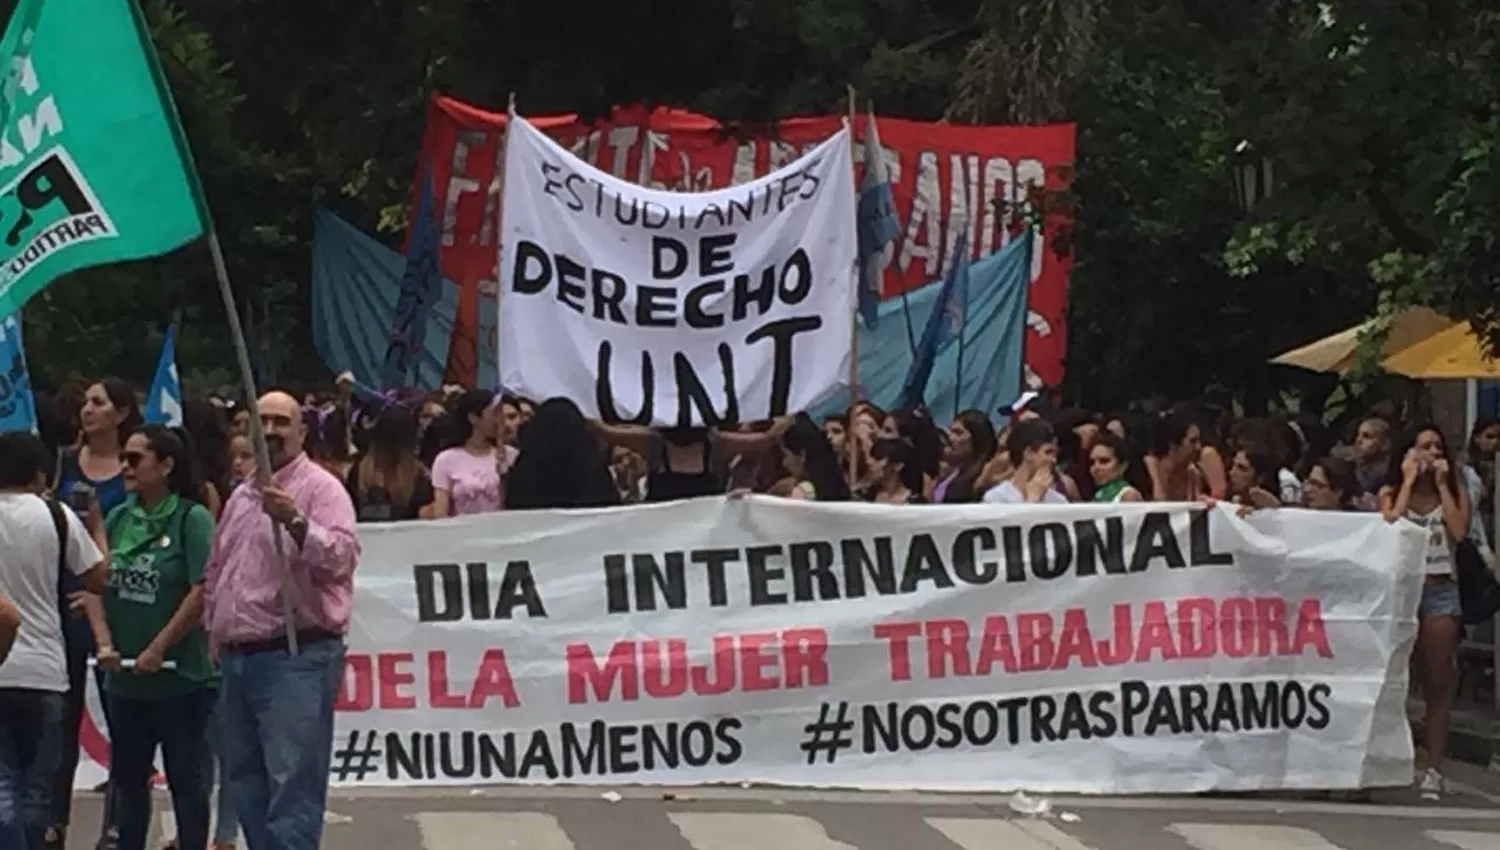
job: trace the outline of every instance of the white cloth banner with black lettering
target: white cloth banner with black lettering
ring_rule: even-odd
[[[1425,541],[1417,527],[1372,515],[1273,509],[1242,519],[1226,507],[1155,504],[913,507],[800,502],[751,497],[579,512],[512,512],[428,522],[362,526],[355,615],[337,721],[331,781],[367,785],[526,783],[771,783],[852,787],[1127,794],[1394,786],[1410,782],[1413,753],[1404,707]]]
[[[752,182],[708,193],[673,193],[632,185],[583,162],[519,117],[508,130],[500,255],[499,357],[501,385],[509,391],[540,400],[561,395],[575,401],[588,417],[669,426],[689,426],[764,419],[809,408],[847,383],[855,286],[856,206],[847,128],[789,166]]]

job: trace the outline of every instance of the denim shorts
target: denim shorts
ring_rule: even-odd
[[[1457,583],[1450,579],[1445,580],[1429,580],[1424,582],[1418,616],[1461,616],[1462,611]]]

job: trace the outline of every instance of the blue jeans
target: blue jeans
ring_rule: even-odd
[[[1462,608],[1457,582],[1452,580],[1424,581],[1418,616],[1426,617],[1433,616],[1448,616],[1457,617],[1462,615]]]
[[[233,805],[233,797],[224,781],[222,768],[226,736],[222,692],[222,688],[210,721],[208,739],[216,771],[219,775],[217,802],[212,837],[213,842],[217,844],[231,844],[236,841],[239,831],[239,821]]]
[[[156,751],[160,747],[176,820],[178,846],[183,850],[202,850],[207,845],[210,815],[208,728],[216,691],[205,688],[157,700],[134,699],[111,695],[111,779],[114,790],[114,816],[119,835],[118,850],[144,850],[151,820],[151,782]]]
[[[75,777],[80,757],[80,726],[86,707],[86,693],[89,674],[88,658],[93,649],[92,637],[84,626],[82,636],[65,620],[65,647],[70,689],[66,696],[59,759],[53,786],[51,826],[66,828],[69,824]],[[107,697],[107,672],[96,668],[93,675],[98,691],[107,731],[109,723],[109,701]],[[101,838],[113,830],[113,785],[107,784],[100,832]]]
[[[221,701],[224,723],[223,784],[232,797],[249,850],[318,850],[323,830],[333,735],[335,695],[342,675],[344,648],[342,640],[323,639],[304,643],[295,657],[280,648],[247,653],[228,646],[220,649],[220,660],[223,679]]]
[[[61,752],[65,698],[63,693],[8,688],[0,690],[0,847],[22,850],[41,850],[45,833],[50,821],[54,778]]]

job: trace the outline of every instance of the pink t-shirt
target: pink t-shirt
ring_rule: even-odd
[[[442,451],[435,459],[432,470],[432,483],[434,488],[447,491],[449,495],[449,514],[454,517],[501,510],[500,471],[497,467],[496,451],[492,450],[483,455],[474,455],[461,446]],[[505,466],[508,470],[518,450],[507,445],[505,449]]]

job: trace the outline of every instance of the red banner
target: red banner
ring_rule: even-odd
[[[941,277],[953,265],[960,229],[967,228],[970,259],[990,254],[1012,237],[1023,205],[1040,188],[1053,192],[1065,187],[1074,161],[1074,125],[977,127],[877,118],[878,131],[894,184],[894,198],[902,230],[888,256],[883,292],[887,298]],[[585,126],[573,115],[529,118],[588,162],[619,177],[672,190],[701,191],[742,182],[782,166],[839,129],[841,116],[785,119],[770,132],[736,132],[707,117],[680,110],[617,108],[608,120]],[[442,267],[445,275],[462,286],[458,320],[450,346],[446,380],[471,384],[476,373],[480,298],[495,295],[502,144],[506,116],[438,95],[429,102],[419,175],[429,168],[442,221]],[[1047,246],[1047,239],[1069,223],[1061,212],[1050,212],[1033,263],[1026,344],[1027,382],[1054,385],[1060,381],[1066,341],[1064,320],[1069,259]],[[858,120],[855,134],[862,138],[865,121]],[[863,147],[855,146],[856,161],[862,160]]]

